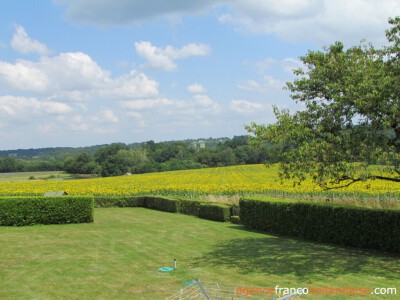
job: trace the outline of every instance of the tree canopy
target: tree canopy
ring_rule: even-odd
[[[281,179],[289,179],[297,183],[303,182],[308,174],[317,185],[327,188],[345,186],[365,179],[379,179],[400,182],[400,30],[400,16],[389,20],[390,27],[386,32],[388,46],[377,48],[364,42],[346,49],[340,41],[318,51],[310,51],[300,58],[304,66],[293,71],[296,76],[295,81],[286,83],[286,87],[291,93],[291,98],[301,105],[301,109],[293,113],[286,109],[280,110],[275,106],[274,111],[277,120],[275,124],[266,125],[253,123],[245,128],[254,135],[253,142],[270,141],[277,145],[276,154],[279,159]]]

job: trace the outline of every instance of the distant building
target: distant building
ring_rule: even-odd
[[[195,141],[197,142],[192,142],[192,144],[193,148],[197,150],[204,149],[206,148],[206,143],[203,141]]]

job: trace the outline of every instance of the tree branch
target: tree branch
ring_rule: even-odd
[[[364,178],[353,178],[346,176],[343,177],[337,180],[339,184],[344,181],[350,180],[350,182],[349,183],[333,187],[326,187],[325,190],[329,190],[345,188],[357,182],[362,181],[366,179],[375,179],[388,181],[395,182],[399,182],[400,184],[400,177],[396,178],[384,176],[377,176],[371,175]],[[396,171],[398,173],[399,173],[397,169]]]
[[[396,178],[383,176],[371,176],[367,178],[370,179],[374,179],[385,180],[395,182],[400,182],[400,178]],[[398,173],[397,170],[396,172]]]
[[[351,178],[346,176],[339,179],[338,181],[339,185],[342,181],[349,180],[350,180],[350,182],[346,184],[338,186],[332,187],[326,187],[325,190],[329,190],[345,188],[355,183],[355,182],[362,181],[362,179],[358,178]]]

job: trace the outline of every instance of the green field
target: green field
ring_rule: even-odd
[[[0,227],[0,299],[163,299],[184,287],[183,282],[197,278],[201,281],[233,288],[240,287],[301,287],[316,286],[367,288],[384,287],[400,287],[400,270],[399,257],[376,252],[318,244],[244,230],[241,226],[204,220],[189,216],[162,212],[140,208],[100,208],[95,210],[95,222],[90,224],[53,225],[20,227]],[[177,258],[178,268],[170,273],[158,272],[160,266],[173,266],[173,258]],[[396,296],[370,296],[354,296],[350,299],[396,299]],[[339,299],[323,296],[316,299]],[[309,295],[306,299],[315,299]]]
[[[40,172],[24,172],[4,173],[0,173],[0,182],[15,182],[33,180],[44,180],[72,178],[72,175],[66,173],[62,171],[44,171]]]

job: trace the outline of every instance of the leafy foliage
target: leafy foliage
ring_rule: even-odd
[[[398,59],[400,55],[400,17],[389,21],[393,27],[386,33],[391,46],[378,50],[371,45],[363,44],[346,49],[342,43],[337,42],[321,51],[310,51],[304,56],[300,58],[304,67],[293,71],[297,78],[292,82],[287,83],[287,89],[292,93],[291,98],[306,108],[292,114],[287,110],[279,110],[274,106],[277,123],[267,126],[253,123],[246,129],[254,135],[254,142],[268,141],[278,144],[276,155],[279,159],[281,170],[280,179],[290,179],[297,183],[304,181],[308,173],[317,185],[327,188],[337,185],[343,186],[367,179],[379,179],[400,182],[400,91],[399,87],[400,75],[400,63]],[[379,168],[371,168],[372,165],[379,165]],[[389,175],[382,174],[387,171]]]

